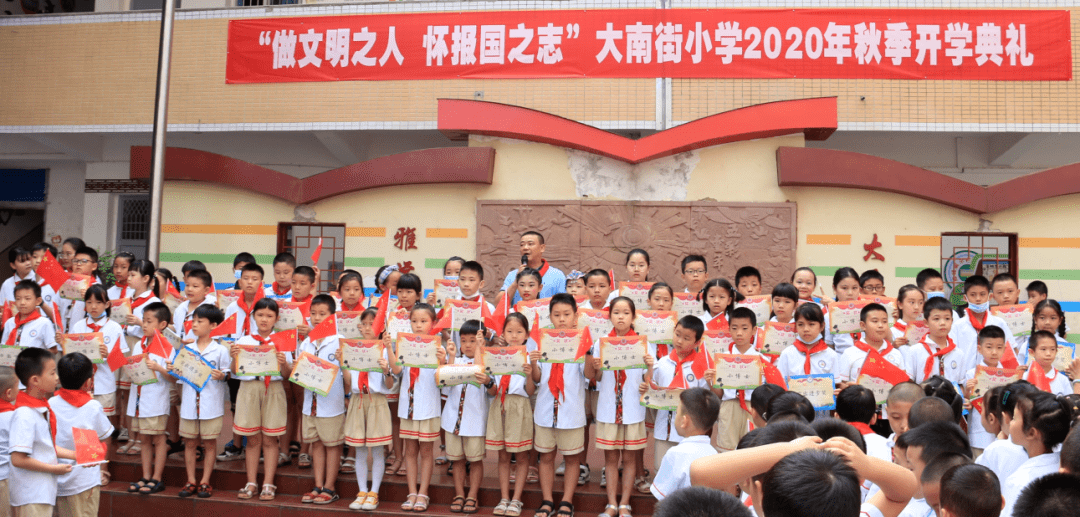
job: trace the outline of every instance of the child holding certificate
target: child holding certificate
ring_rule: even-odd
[[[1072,393],[1071,380],[1053,366],[1057,355],[1059,344],[1055,335],[1050,332],[1040,330],[1033,333],[1028,341],[1028,354],[1030,358],[1031,370],[1024,378],[1044,390],[1057,395],[1067,395]],[[1039,373],[1034,364],[1042,370],[1045,380],[1032,378]]]
[[[157,289],[157,281],[155,276],[156,268],[152,262],[145,260],[136,260],[129,271],[128,285],[136,295],[132,299],[131,307],[132,313],[127,318],[125,330],[129,344],[144,337],[142,321],[142,315],[146,307],[150,304],[162,301],[154,294]]]
[[[836,302],[849,302],[858,300],[861,293],[859,275],[853,268],[844,267],[839,269],[834,273],[833,286]],[[854,342],[862,339],[861,331],[852,334],[846,333],[832,333],[830,313],[825,308],[824,319],[825,342],[835,350],[837,354],[842,354],[848,349],[852,347]]]
[[[349,509],[370,511],[378,508],[381,484],[385,470],[385,447],[391,445],[392,439],[391,414],[386,396],[391,393],[394,381],[390,368],[389,357],[392,352],[389,348],[384,348],[382,358],[378,360],[379,371],[348,371],[345,386],[351,394],[346,415],[345,432],[346,445],[355,448],[356,475],[359,489],[356,499],[349,505]],[[375,309],[366,309],[361,316],[361,328],[363,339],[374,340],[372,325],[376,315]],[[368,456],[370,452],[372,460],[370,489],[368,485]]]
[[[930,332],[908,352],[906,370],[915,382],[920,383],[935,375],[940,375],[953,382],[960,382],[966,369],[966,358],[964,352],[960,350],[950,335],[953,325],[953,312],[951,303],[945,298],[937,297],[927,301],[924,306],[923,314]],[[1007,337],[1009,332],[1003,329]]]
[[[1074,347],[1066,339],[1066,330],[1065,315],[1059,303],[1052,299],[1046,299],[1037,304],[1033,312],[1032,333],[1042,330],[1054,334],[1060,346]],[[1029,364],[1029,344],[1030,336],[1019,336],[1017,341],[1021,349],[1017,352],[1019,364],[1024,365]]]
[[[49,400],[49,406],[54,413],[56,422],[55,444],[63,449],[76,450],[75,428],[92,431],[97,440],[103,442],[109,440],[114,430],[113,425],[105,415],[100,404],[90,394],[93,383],[95,365],[84,355],[76,353],[64,356],[58,362],[56,368],[61,386]],[[74,516],[97,515],[102,479],[100,468],[108,463],[83,467],[75,465],[71,471],[59,476],[57,490],[56,515]],[[94,459],[104,462],[107,458],[102,455]],[[98,289],[105,290],[99,285],[94,285]]]
[[[191,346],[211,368],[209,380],[190,379],[182,385],[180,417],[180,435],[185,441],[184,457],[188,482],[179,493],[180,497],[196,496],[206,498],[212,496],[212,488],[209,483],[216,461],[215,453],[217,438],[221,431],[224,411],[223,403],[229,392],[225,380],[231,368],[231,359],[228,350],[210,335],[211,331],[224,321],[223,312],[214,305],[201,305],[195,310],[192,327],[196,342]],[[201,445],[205,448],[201,481],[196,485],[197,448]],[[169,369],[175,375],[184,373],[175,365],[176,356]],[[196,389],[192,384],[205,381],[201,390]]]
[[[40,348],[51,351],[56,349],[55,325],[38,308],[42,303],[40,286],[32,280],[22,280],[14,286],[14,303],[15,315],[4,322],[3,333],[0,343],[6,346],[11,346]]]
[[[307,335],[312,327],[310,319],[310,305],[317,290],[316,277],[314,270],[307,266],[300,266],[293,269],[291,283],[291,298],[287,301],[304,304],[299,308],[304,317],[304,321],[296,327],[298,333],[301,338]],[[289,418],[292,423],[289,427],[301,429],[300,424],[301,417],[300,413],[301,399],[307,396],[306,391],[298,385],[292,385],[287,390],[287,402],[290,412]],[[290,455],[294,451],[298,453],[298,467],[304,469],[312,467],[312,461],[309,443],[298,444],[290,444]],[[303,442],[302,431],[298,431],[299,439]]]
[[[256,303],[264,297],[264,288],[262,283],[264,275],[264,269],[256,263],[248,263],[243,266],[238,282],[242,295],[224,309],[224,318],[228,319],[234,315],[237,317],[235,331],[231,336],[235,339],[257,332],[257,326],[253,318]]]
[[[922,313],[926,298],[924,292],[914,285],[910,284],[904,286],[899,290],[896,303],[899,311],[899,316],[890,329],[892,334],[894,347],[902,351],[905,357],[910,350],[909,345],[914,345],[908,337],[913,334],[909,329],[910,325],[925,326],[925,322],[922,321]]]
[[[176,307],[173,317],[173,331],[184,340],[194,339],[191,330],[195,308],[205,304],[214,304],[216,300],[208,296],[212,282],[211,274],[204,270],[195,270],[190,272],[186,280],[184,293],[187,299]],[[243,322],[238,321],[238,325]]]
[[[131,419],[131,433],[147,437],[152,441],[140,448],[143,476],[138,482],[130,484],[128,491],[147,495],[160,492],[165,489],[162,479],[167,453],[166,426],[170,410],[169,394],[172,381],[167,369],[167,358],[160,355],[171,351],[148,347],[156,331],[164,331],[169,325],[172,317],[167,306],[158,300],[141,307],[141,337],[132,348],[132,357],[141,356],[145,366],[155,374],[149,382],[138,384],[133,381],[133,391],[128,398],[126,412]]]
[[[726,279],[718,278],[711,280],[705,284],[702,294],[703,306],[702,320],[708,330],[722,330],[728,328],[728,318],[736,300],[736,293],[734,288]]]
[[[303,496],[301,502],[327,505],[341,498],[334,489],[340,466],[341,446],[344,442],[345,407],[343,378],[339,369],[325,396],[308,389],[303,390],[302,420],[301,425],[303,442],[310,447],[313,465],[315,488]],[[306,353],[338,366],[338,359],[340,334],[314,339],[307,337],[297,349],[297,355]],[[336,304],[330,295],[321,294],[311,298],[310,315],[312,329],[336,313]],[[294,277],[294,293],[306,287],[296,281],[302,266]]]
[[[815,303],[805,303],[797,308],[795,312],[795,319],[798,336],[795,342],[781,353],[775,364],[780,373],[786,378],[796,375],[825,374],[831,374],[835,372],[838,354],[826,344],[823,338],[824,328],[824,316],[820,306]]]
[[[483,464],[488,412],[487,391],[496,387],[493,378],[477,368],[474,381],[483,385],[457,384],[443,390],[447,399],[441,415],[441,421],[447,457],[453,464],[453,473],[455,496],[450,505],[451,512],[476,513],[478,506],[478,492],[483,476]],[[484,346],[484,340],[487,330],[480,321],[470,319],[463,323],[461,329],[462,354],[458,356],[451,345],[447,355],[458,365],[474,365],[478,348]],[[463,488],[468,469],[469,492],[467,498]],[[472,465],[467,469],[466,460]]]
[[[599,397],[596,436],[596,446],[605,452],[608,503],[603,514],[610,517],[631,512],[630,500],[634,487],[638,456],[635,451],[644,449],[647,439],[645,428],[645,407],[640,405],[637,388],[644,381],[646,369],[637,368],[614,370],[604,370],[602,347],[604,343],[599,339],[594,343],[592,361],[593,377],[597,382]],[[637,335],[632,325],[637,313],[633,301],[626,297],[618,296],[610,303],[609,312],[613,328],[608,337],[628,337]],[[620,456],[624,467],[622,474],[622,497],[618,498]],[[648,356],[647,345],[642,352]]]
[[[522,495],[527,478],[528,461],[516,461],[514,473],[511,477],[511,454],[527,452],[533,450],[533,413],[529,398],[535,393],[536,385],[531,379],[532,365],[526,362],[522,370],[525,376],[508,374],[495,375],[487,394],[493,397],[488,413],[486,436],[486,449],[499,451],[498,468],[502,498],[493,513],[497,516],[519,517],[523,506]],[[505,346],[523,346],[534,349],[537,345],[529,340],[529,322],[523,314],[515,312],[508,315],[504,323],[502,336]],[[510,497],[510,478],[514,477],[514,494]]]
[[[287,420],[286,394],[282,380],[289,376],[291,353],[277,351],[270,337],[277,321],[279,308],[277,302],[273,298],[265,297],[254,304],[251,318],[256,324],[257,332],[240,338],[230,346],[230,355],[236,371],[235,378],[240,382],[233,425],[233,434],[246,437],[246,460],[247,483],[237,496],[241,499],[252,499],[258,489],[257,478],[260,454],[266,459],[280,458],[280,437],[286,434]],[[265,475],[259,499],[263,501],[274,500],[276,493],[274,481],[278,461],[265,461]],[[274,360],[271,364],[254,364],[243,356],[257,353],[267,355],[259,349],[269,347]],[[244,374],[249,365],[258,370],[273,370],[277,373],[257,376]],[[256,347],[249,350],[243,347]],[[268,373],[262,371],[250,373]]]
[[[975,391],[977,384],[975,377],[978,371],[978,365],[990,368],[1002,368],[1000,360],[1005,356],[1005,349],[1006,345],[1004,332],[996,326],[983,327],[979,334],[978,352],[980,356],[980,362],[966,372],[963,383],[965,399],[975,398]],[[983,425],[985,406],[972,405],[968,429],[969,439],[973,448],[980,452],[995,441],[995,436],[987,431]]]
[[[749,404],[754,389],[723,389],[719,410],[719,418],[717,422],[717,447],[723,452],[735,450],[739,441],[749,430],[751,415]],[[752,356],[761,355],[754,345],[757,329],[756,315],[752,309],[740,307],[732,310],[729,320],[729,331],[733,341],[728,349],[720,352],[726,354]],[[710,389],[716,384],[716,369],[710,369],[704,373]]]
[[[966,372],[966,368],[977,361],[977,340],[978,332],[987,325],[999,326],[1005,332],[1006,340],[1018,353],[1016,341],[1007,323],[1001,318],[990,313],[990,283],[986,278],[980,275],[973,275],[964,280],[964,298],[968,305],[961,313],[961,317],[953,321],[949,336],[960,350],[963,356],[964,362],[962,367]],[[955,381],[958,379],[950,378]]]
[[[853,346],[841,353],[836,374],[840,389],[857,382],[864,363],[871,350],[876,351],[889,362],[901,369],[905,369],[905,359],[902,353],[894,348],[885,338],[890,332],[888,324],[888,313],[885,306],[875,303],[871,303],[862,308],[860,314],[860,323],[862,330],[860,334],[863,339],[856,339]]]

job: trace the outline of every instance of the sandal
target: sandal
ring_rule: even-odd
[[[247,483],[243,488],[239,490],[238,498],[244,500],[248,500],[253,498],[258,490],[259,486],[255,483]]]
[[[139,492],[140,489],[150,483],[150,480],[146,479],[140,479],[139,481],[131,483],[127,491],[130,493],[134,493]]]
[[[452,501],[449,507],[450,512],[455,513],[461,513],[462,511],[464,501],[464,497],[460,496],[456,496]]]
[[[401,510],[409,512],[413,510],[418,494],[410,493],[407,497],[406,501],[401,504]]]
[[[493,510],[493,515],[498,516],[505,516],[508,507],[510,503],[510,501],[506,499],[501,499],[497,505]]]
[[[320,494],[313,500],[313,504],[320,505],[327,505],[332,503],[340,499],[340,496],[333,490],[323,488]]]
[[[413,506],[413,512],[423,512],[427,510],[430,502],[430,496],[422,494],[417,494],[417,498],[416,502]],[[424,500],[422,503],[419,498],[423,498]]]
[[[345,474],[351,474],[355,473],[356,469],[355,462],[355,458],[350,456],[343,459],[339,468],[339,472]]]
[[[462,509],[462,513],[467,514],[472,514],[477,513],[478,509],[478,501],[474,498],[468,498],[465,500],[465,504]]]
[[[639,477],[635,484],[635,487],[638,492],[644,494],[650,494],[652,482],[646,477]]]
[[[115,451],[116,454],[121,455],[126,455],[129,449],[134,445],[134,441],[128,441],[123,445],[119,446]]]
[[[150,486],[151,488],[149,493],[150,495],[162,492],[165,490],[166,486],[162,480],[150,480]]]
[[[270,501],[275,499],[276,495],[276,485],[264,484],[261,492],[259,497],[260,501]]]
[[[448,458],[445,455],[437,457],[434,461],[434,464],[439,466],[444,465],[450,463]]]
[[[516,499],[511,501],[507,508],[505,515],[507,517],[520,517],[523,506],[522,501]]]
[[[619,517],[632,517],[632,508],[628,505],[621,505],[618,507]],[[622,513],[625,508],[626,513]]]
[[[598,517],[617,517],[618,513],[618,507],[615,505],[607,504],[603,512],[598,515]],[[616,514],[611,514],[607,512],[610,510],[616,510]]]
[[[407,475],[407,470],[403,463],[397,470],[395,473],[395,475],[403,477]]]
[[[137,455],[141,453],[141,441],[135,440],[126,451],[126,455]]]
[[[310,455],[305,453],[301,453],[298,457],[298,468],[303,469],[308,469],[312,467],[312,460]]]
[[[190,497],[196,494],[198,490],[196,485],[192,483],[187,483],[182,489],[179,493],[179,497],[184,498]]]
[[[321,488],[315,487],[311,492],[307,493],[302,496],[301,503],[307,504],[312,503],[315,499],[321,492]]]
[[[540,508],[535,511],[534,517],[550,517],[554,506],[553,501],[542,501]]]
[[[574,517],[574,507],[572,503],[566,502],[564,501],[559,503],[558,507],[558,511],[556,512],[556,516],[565,517]]]
[[[527,479],[527,483],[539,483],[539,473],[538,468],[533,466],[529,466],[528,469]]]
[[[204,483],[199,485],[197,495],[197,497],[202,498],[208,498],[212,496],[213,490],[209,484]]]

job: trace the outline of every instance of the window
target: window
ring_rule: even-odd
[[[149,228],[149,214],[150,200],[148,196],[135,196],[125,195],[119,197],[117,240],[117,252],[126,251],[131,253],[136,257],[145,257]]]
[[[318,293],[327,293],[336,290],[337,278],[344,269],[345,247],[345,224],[306,223],[278,223],[278,252],[290,252],[296,257],[298,266],[312,266],[311,257],[322,238],[323,246],[319,261],[320,275],[318,286]]]
[[[941,272],[950,295],[950,300],[955,304],[963,304],[963,281],[973,275],[982,275],[991,281],[996,274],[1008,273],[1018,277],[1017,234],[993,232],[986,233],[964,232],[943,233],[941,237]]]

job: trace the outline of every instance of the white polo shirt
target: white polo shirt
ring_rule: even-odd
[[[152,303],[160,302],[160,299],[153,295],[152,291],[148,290],[132,299],[132,314],[137,318],[141,320],[146,307]],[[124,330],[128,336],[140,338],[144,335],[141,325],[127,325]],[[77,317],[73,311],[72,318]],[[77,318],[83,317],[80,313]],[[135,303],[139,303],[138,307]]]
[[[852,345],[840,355],[837,366],[836,375],[838,382],[856,381],[869,352],[864,351],[853,345]],[[883,356],[888,362],[901,369],[906,371],[906,363],[903,353],[898,349],[894,348]],[[886,348],[889,344],[883,342],[881,347],[876,350],[880,352]]]
[[[679,435],[672,422],[674,412],[666,410],[658,410],[655,419],[654,435],[655,439],[676,442],[680,442],[683,438]],[[653,382],[661,388],[665,388],[670,385],[675,376],[676,363],[669,357],[664,357],[655,364],[653,371]],[[691,361],[685,361],[682,366],[682,373],[687,389],[697,387],[710,388],[705,378],[699,378],[693,373]]]
[[[385,395],[389,395],[393,393],[390,388],[385,385],[386,376],[380,372],[367,372],[368,378],[368,393],[373,393]],[[347,371],[351,376],[351,391],[356,397],[361,394],[359,383],[359,377],[362,372],[352,371]],[[389,362],[389,351],[387,348],[384,352],[384,357]]]
[[[13,274],[13,276],[6,279],[0,287],[0,306],[9,301],[14,302],[14,288],[17,283],[23,280],[34,280],[41,288],[41,296],[43,301],[49,306],[55,301],[59,304],[59,299],[51,286],[45,283],[44,279],[32,270],[26,278],[19,278],[17,274]]]
[[[1013,508],[1021,492],[1032,482],[1044,476],[1058,472],[1060,465],[1060,452],[1051,452],[1034,457],[1030,457],[1025,461],[1001,483],[1001,492],[1006,504],[1001,513],[1001,517],[1013,517]]]
[[[343,378],[342,373],[339,371],[329,391],[327,396],[319,395],[309,390],[304,390],[303,414],[322,418],[338,416],[345,413]],[[306,338],[298,348],[297,357],[302,352],[306,352],[327,361],[340,366],[338,354],[341,336],[336,334],[322,339],[317,344]],[[313,399],[316,403],[316,412],[313,416],[311,409]]]
[[[107,349],[111,352],[115,347],[119,346],[121,351],[127,356],[130,350],[123,336],[123,329],[117,322],[109,320],[107,316],[103,316],[94,322],[90,316],[73,323],[70,333],[88,333],[97,331],[90,328],[91,324],[99,326]],[[97,365],[94,377],[94,395],[104,395],[114,393],[116,389],[116,378],[115,374],[106,362]]]
[[[173,314],[173,331],[184,340],[189,339],[194,339],[194,336],[187,328],[193,320],[194,311],[201,305],[214,305],[214,300],[206,296],[202,302],[192,308],[190,300],[186,300],[178,305]]]
[[[403,367],[399,393],[398,410],[399,418],[415,420],[424,420],[441,417],[440,411],[441,393],[435,382],[435,369],[429,368],[418,368],[419,373],[410,395],[411,372],[414,367]],[[412,408],[412,416],[409,415],[410,404]]]
[[[211,378],[204,387],[201,393],[185,382],[180,381],[182,386],[180,416],[186,420],[209,420],[223,416],[225,404],[229,393],[226,379],[216,380]],[[228,348],[213,338],[204,350],[200,350],[197,343],[190,344],[189,347],[197,352],[210,364],[213,369],[222,371],[227,376],[231,369],[231,359]]]
[[[798,375],[806,375],[805,368],[806,355],[801,352],[796,346],[792,345],[783,350],[775,364],[777,368],[786,379]],[[827,347],[823,350],[811,354],[810,360],[811,374],[835,374],[839,356],[835,350]]]
[[[237,316],[236,325],[236,332],[231,336],[238,339],[246,334],[243,332],[244,324],[248,326],[248,334],[258,334],[258,329],[254,318],[248,318],[248,314],[239,306],[238,302],[233,302],[226,308],[224,316],[226,320],[234,314]]]
[[[443,408],[441,416],[442,429],[449,433],[468,437],[486,436],[486,425],[490,400],[485,387],[464,384],[451,387],[447,389],[446,403]],[[457,357],[454,364],[474,364],[474,360],[467,357]],[[454,433],[456,427],[458,432]]]
[[[76,427],[94,431],[102,442],[110,437],[114,429],[106,416],[100,403],[93,399],[80,407],[75,407],[59,396],[53,396],[48,403],[56,414],[57,426],[56,445],[69,450],[75,450],[72,427]],[[72,496],[87,491],[101,484],[100,465],[86,468],[75,466],[70,473],[59,475],[57,495],[61,497]],[[75,465],[73,460],[60,460],[61,462]]]
[[[907,361],[907,370],[910,377],[917,383],[921,383],[926,380],[925,369],[926,361],[931,357],[933,353],[939,350],[938,346],[928,335],[919,343],[912,346],[909,351]],[[957,344],[956,348],[944,356],[937,358],[933,361],[931,375],[940,375],[953,382],[960,382],[963,378],[967,367],[964,353]],[[940,367],[943,362],[945,368],[944,373]]]
[[[155,372],[158,382],[142,386],[132,384],[130,393],[128,397],[127,415],[131,417],[146,418],[168,415],[170,411],[169,397],[170,386],[175,380],[172,376]],[[168,364],[166,358],[151,354],[149,359],[164,367]],[[138,355],[144,353],[143,343],[141,341],[132,348],[132,355]]]
[[[12,419],[14,415],[14,410],[10,411],[0,412],[0,480],[5,480],[9,478],[10,474],[10,466],[9,437]]]
[[[646,369],[631,369],[621,371],[626,374],[621,392],[616,392],[617,384],[616,379],[617,371],[603,371],[597,386],[598,397],[596,421],[611,424],[616,423],[617,403],[617,397],[621,397],[622,407],[622,424],[635,424],[645,420],[646,408],[640,404],[639,386],[645,379]],[[595,340],[592,350],[592,357],[599,357],[599,340]]]
[[[991,470],[997,475],[999,480],[1003,480],[1018,469],[1028,458],[1028,454],[1023,447],[1012,442],[1008,437],[1004,439],[997,439],[985,447],[983,453],[975,460],[976,464],[985,466]]]
[[[114,285],[107,290],[107,293],[110,300],[117,300],[125,298],[130,298],[134,296],[133,288],[127,287],[121,287],[117,285]]]
[[[9,451],[27,454],[32,458],[46,464],[56,464],[58,460],[52,438],[46,408],[19,407],[14,411],[9,434]],[[57,475],[24,469],[11,465],[10,475],[8,479],[11,506],[15,507],[31,504],[43,504],[55,506],[57,491]]]
[[[40,348],[47,350],[57,347],[55,336],[55,327],[52,321],[41,314],[38,318],[26,323],[21,327],[16,335],[15,345],[23,347]],[[15,316],[5,322],[4,329],[0,344],[6,345],[11,334],[16,331]]]
[[[712,447],[710,437],[706,435],[699,435],[684,438],[679,444],[670,448],[664,456],[660,467],[650,488],[651,492],[657,500],[662,500],[677,490],[690,487],[690,467],[692,462],[697,459],[717,454],[716,449]]]
[[[548,382],[552,371],[553,363],[538,363],[541,373],[541,379],[537,387],[534,414],[534,423],[542,427],[561,429],[574,429],[584,427],[586,423],[585,407],[586,401],[586,390],[588,382],[584,374],[584,363],[569,363],[563,364],[563,394],[556,409],[554,396],[551,391]]]

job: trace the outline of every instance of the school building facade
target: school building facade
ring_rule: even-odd
[[[754,0],[735,3],[615,1],[361,2],[237,7],[233,1],[182,3],[176,22],[164,199],[162,265],[176,270],[186,259],[204,260],[222,284],[229,279],[233,254],[249,250],[265,265],[278,250],[293,249],[303,264],[322,236],[324,271],[354,268],[366,275],[389,262],[413,269],[429,284],[448,256],[478,257],[489,269],[486,291],[496,291],[505,272],[519,262],[516,239],[522,230],[537,229],[548,237],[548,259],[562,269],[614,268],[618,280],[625,251],[639,246],[652,252],[655,275],[681,288],[676,261],[690,251],[707,255],[711,271],[730,277],[739,265],[756,265],[770,286],[801,265],[813,265],[830,293],[828,276],[839,266],[881,270],[892,293],[924,267],[938,267],[954,282],[974,272],[1019,274],[1021,286],[1042,279],[1068,310],[1080,312],[1080,226],[1080,89],[1075,81],[1077,10],[1062,1],[895,1],[885,10],[871,2]],[[80,236],[101,250],[138,249],[145,232],[159,16],[131,2],[97,2],[92,13],[0,16],[0,68],[8,86],[0,90],[0,176],[28,184],[11,190],[0,203],[0,245]]]

